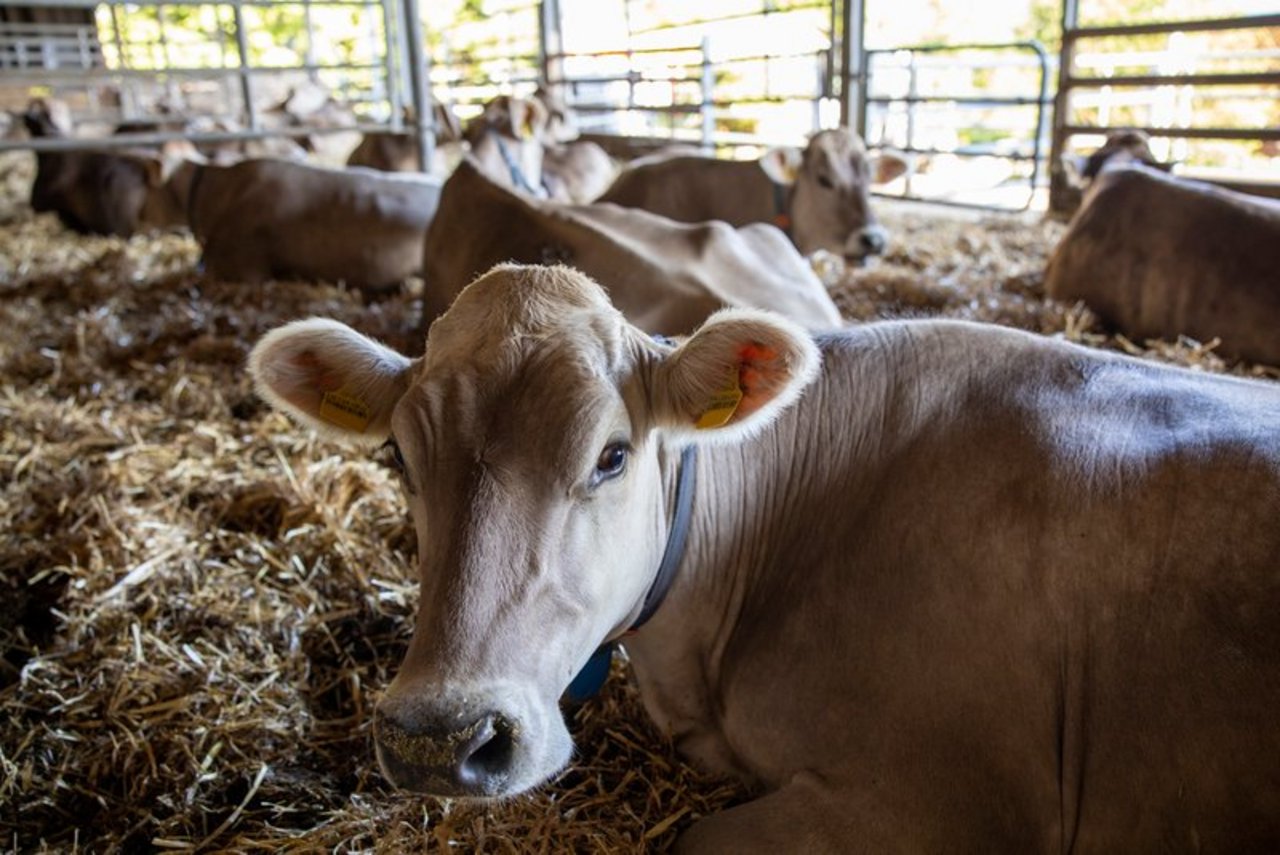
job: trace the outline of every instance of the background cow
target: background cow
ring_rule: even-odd
[[[427,232],[423,255],[424,289],[423,316],[426,325],[445,311],[456,296],[473,278],[504,260],[531,263],[565,262],[610,283],[614,300],[629,318],[646,330],[670,334],[690,331],[713,311],[727,305],[769,307],[811,328],[834,328],[841,324],[839,313],[820,281],[779,231],[765,224],[735,229],[723,223],[682,224],[647,212],[610,205],[564,205],[520,195],[494,182],[471,160],[463,161],[444,185],[437,214]]]
[[[360,168],[332,169],[281,160],[248,160],[229,166],[204,165],[189,162],[178,168],[168,183],[171,204],[186,214],[186,221],[203,248],[203,259],[210,272],[222,278],[257,283],[269,278],[292,277],[343,281],[354,287],[378,289],[392,286],[420,270],[424,237],[439,200],[441,181],[426,175],[393,175]]]
[[[624,170],[598,201],[642,208],[686,223],[720,219],[733,225],[770,221],[786,229],[798,249],[807,256],[820,248],[854,261],[883,251],[887,237],[871,211],[869,196],[870,184],[890,181],[905,171],[906,163],[889,153],[869,158],[861,138],[843,128],[815,133],[804,150],[775,149],[758,161],[733,161],[699,157],[667,157]]]
[[[1155,168],[1145,137],[1131,132],[1112,137],[1086,164],[1081,176],[1090,180],[1083,203],[1047,265],[1046,293],[1060,300],[1082,300],[1107,322],[1133,336],[1175,338],[1182,333],[1204,341],[1221,338],[1220,353],[1271,364],[1280,364],[1280,203],[1177,177]]]
[[[649,713],[689,756],[757,787],[759,798],[700,821],[681,841],[695,852],[996,851],[1274,851],[1280,844],[1280,576],[1280,391],[1275,386],[1163,367],[998,327],[935,320],[870,324],[816,340],[778,317],[735,309],[716,315],[681,345],[658,342],[624,321],[595,284],[573,270],[504,266],[474,282],[433,327],[423,357],[412,361],[334,321],[300,321],[270,333],[253,350],[249,368],[262,395],[309,426],[366,443],[393,442],[418,536],[421,592],[417,626],[401,669],[375,712],[374,729],[382,769],[396,784],[442,796],[507,797],[540,784],[569,762],[572,746],[556,701],[599,644],[637,627],[625,642]],[[665,590],[655,587],[681,487],[696,472],[683,557]]]
[[[79,149],[37,152],[37,175],[32,185],[30,201],[35,212],[53,212],[67,228],[80,233],[129,237],[140,229],[168,224],[163,212],[163,187],[169,164],[162,155],[145,151]],[[27,130],[33,138],[65,138],[65,130],[44,102],[34,100],[22,117]]]

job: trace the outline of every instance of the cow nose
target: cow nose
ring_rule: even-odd
[[[886,237],[883,229],[876,227],[870,227],[862,231],[859,236],[859,242],[864,254],[869,255],[879,254],[883,252],[886,245]]]
[[[375,715],[375,737],[379,762],[386,776],[398,787],[439,796],[483,796],[496,794],[502,791],[510,775],[516,757],[518,727],[510,717],[498,712],[484,713],[464,727],[449,726],[444,721],[407,722],[380,710]]]
[[[485,715],[469,728],[470,736],[461,743],[455,755],[456,762],[455,775],[458,782],[466,789],[482,792],[495,792],[509,772],[515,749],[514,728],[508,719],[497,714],[491,713]]]

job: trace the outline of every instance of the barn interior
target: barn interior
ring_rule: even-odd
[[[13,137],[0,152],[0,792],[0,838],[15,851],[663,851],[697,818],[744,799],[745,789],[692,768],[649,721],[621,658],[601,694],[567,712],[577,750],[571,767],[531,794],[489,805],[423,798],[394,789],[378,772],[370,731],[373,706],[396,670],[412,630],[416,604],[415,536],[385,452],[360,452],[300,429],[253,394],[244,358],[260,335],[288,320],[315,315],[338,319],[411,355],[422,351],[422,278],[412,277],[390,292],[364,293],[343,283],[281,278],[253,288],[204,273],[199,243],[183,228],[117,237],[79,235],[29,204],[39,143]],[[640,110],[610,101],[613,93],[571,87],[583,132],[621,158],[676,141],[747,159],[773,144],[796,144],[823,122],[856,127],[873,147],[905,149],[936,163],[979,162],[950,185],[937,172],[914,171],[873,199],[891,238],[882,256],[858,267],[828,255],[810,259],[847,324],[902,317],[949,317],[999,324],[1194,370],[1280,380],[1280,368],[1222,357],[1214,340],[1133,338],[1106,325],[1083,303],[1058,302],[1044,295],[1044,268],[1071,212],[1048,210],[1070,193],[1053,163],[1098,141],[1108,125],[1143,121],[1132,104],[1106,111],[1086,98],[1070,121],[1055,111],[1057,72],[1035,53],[1001,45],[984,62],[1027,52],[1033,65],[989,65],[986,84],[1013,68],[1012,94],[970,93],[948,102],[1010,100],[1024,114],[1028,79],[1034,108],[990,140],[942,135],[927,119],[927,72],[911,68],[909,89],[842,87],[849,64],[919,62],[922,69],[954,70],[980,36],[944,39],[957,49],[905,51],[881,31],[864,3],[753,4],[767,11],[734,12],[735,25],[760,26],[795,4],[826,36],[817,88],[801,94],[706,95],[696,17],[671,27],[698,57],[691,91]],[[538,80],[590,76],[570,47],[576,5],[551,3],[464,4],[481,11],[457,30],[503,20],[521,48],[492,37],[499,55],[532,57],[471,81],[445,60],[467,56],[447,23],[418,17],[417,3],[351,4],[419,43],[376,85],[345,68],[326,70],[326,86],[364,98],[353,122],[325,133],[427,129],[403,110],[445,93],[466,112],[498,92],[523,92]],[[0,5],[0,77],[6,109],[21,110],[29,97],[64,97],[87,116],[144,119],[178,79],[133,57],[126,76],[119,67],[126,3]],[[1239,187],[1275,178],[1275,116],[1197,136],[1207,121],[1191,95],[1157,137],[1189,170]],[[1259,36],[1259,85],[1273,110],[1280,70],[1280,15],[1254,15],[1248,31]],[[88,63],[97,98],[78,102],[87,72],[48,35],[88,26],[98,35]],[[267,85],[257,73],[230,73],[213,89],[239,97],[253,80],[264,106],[306,74]],[[153,17],[206,7],[243,16],[247,4],[156,4],[137,6]],[[1059,48],[1108,34],[1061,38],[1080,22],[1047,3]],[[777,111],[751,125],[729,105],[752,98]],[[1196,148],[1227,143],[1244,153],[1197,163]],[[159,129],[133,135],[137,144],[201,135]],[[396,39],[379,30],[370,38],[391,60],[402,55]],[[1166,36],[1181,7],[1171,3],[1152,31]],[[270,136],[249,116],[242,138]],[[835,31],[860,35],[842,49]],[[993,113],[961,120],[999,123]]]

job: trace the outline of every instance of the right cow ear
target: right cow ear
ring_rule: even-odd
[[[892,181],[907,172],[909,165],[906,159],[894,153],[885,151],[878,154],[872,159],[871,168],[872,180],[873,184],[884,184]]]
[[[767,426],[802,393],[819,371],[820,353],[811,336],[791,321],[764,311],[726,308],[712,315],[692,336],[663,358],[653,375],[653,386],[650,392],[656,427],[681,440],[718,442],[738,440]]]
[[[327,435],[345,437],[370,446],[389,438],[391,413],[407,389],[417,363],[339,322],[315,318],[294,322],[271,331],[254,346],[247,363],[258,394],[276,408],[290,414],[301,423]]]

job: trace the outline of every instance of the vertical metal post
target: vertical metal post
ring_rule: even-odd
[[[433,158],[435,139],[433,124],[434,116],[429,90],[429,70],[424,48],[424,34],[417,0],[403,0],[407,54],[411,84],[410,94],[414,110],[414,131],[418,140],[419,166],[424,173],[428,171]]]
[[[172,65],[167,37],[166,17],[163,3],[157,3],[155,11],[157,20],[158,34],[163,62],[163,66],[166,71],[165,80],[165,91],[170,107],[178,106],[174,78],[167,71]]]
[[[907,107],[906,126],[906,149],[912,152],[915,148],[915,134],[917,103],[915,99],[919,96],[917,57],[915,51],[909,52]],[[913,170],[908,169],[904,181],[904,193],[909,196],[912,191],[911,184]]]
[[[383,71],[385,88],[390,111],[389,123],[393,131],[402,131],[404,126],[404,95],[401,84],[401,72],[404,64],[403,55],[397,49],[401,27],[396,16],[396,7],[391,0],[382,0],[382,5],[384,44]]]
[[[861,137],[866,135],[865,94],[865,0],[842,0],[842,28],[840,44],[841,54],[841,125],[854,129]]]
[[[232,5],[233,10],[239,65],[239,76],[243,103],[250,130],[256,131],[260,130],[260,123],[256,107],[253,99],[251,79],[248,72],[249,64],[249,54],[246,29],[244,23],[242,5],[237,2]]]
[[[561,83],[565,77],[563,70],[563,42],[560,6],[558,0],[540,0],[540,71],[543,83],[551,87]]]
[[[1070,207],[1073,194],[1070,193],[1061,161],[1065,151],[1067,137],[1066,128],[1070,120],[1070,86],[1075,46],[1075,33],[1079,20],[1079,0],[1063,0],[1061,46],[1058,73],[1058,86],[1053,113],[1053,131],[1050,152],[1050,183],[1049,208],[1051,212],[1064,212]]]
[[[135,112],[132,83],[130,75],[119,75],[120,116],[125,119],[132,118]],[[112,4],[109,8],[113,32],[113,40],[117,55],[117,67],[122,71],[128,69],[129,63],[125,52],[116,5]]]
[[[304,60],[308,79],[313,83],[319,83],[316,67],[316,56],[314,40],[314,31],[311,0],[303,0],[303,8],[304,28],[306,35],[306,42]]]
[[[701,43],[702,64],[701,69],[701,103],[702,141],[701,146],[704,151],[710,153],[714,147],[715,124],[714,107],[714,69],[712,64],[710,38],[703,36]]]

